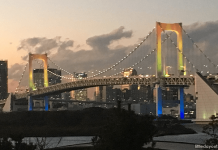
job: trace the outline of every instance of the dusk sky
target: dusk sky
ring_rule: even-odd
[[[123,55],[127,51],[142,38],[146,36],[149,31],[155,26],[156,21],[170,23],[182,22],[184,27],[195,39],[198,44],[204,49],[210,49],[214,52],[204,52],[212,56],[217,56],[218,22],[218,0],[164,0],[112,0],[34,0],[0,0],[0,39],[1,59],[7,59],[9,64],[9,92],[14,91],[17,85],[27,59],[28,52],[37,53],[43,53],[48,52],[48,55],[58,64],[70,72],[86,71],[87,64],[97,64],[95,57],[106,59],[100,51],[105,51],[110,52],[111,56]],[[86,60],[79,63],[82,58]],[[79,66],[81,63],[81,66],[72,68],[72,66]],[[66,62],[71,63],[67,66]],[[100,58],[97,63],[101,62]]]

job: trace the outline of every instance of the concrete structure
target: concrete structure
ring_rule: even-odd
[[[157,66],[156,71],[156,77],[160,78],[160,83],[160,85],[156,85],[156,100],[157,106],[156,108],[157,114],[159,117],[162,113],[162,87],[165,86],[163,81],[161,78],[164,77],[169,77],[169,74],[165,74],[169,71],[166,72],[167,66],[166,66],[164,61],[162,62],[161,43],[161,33],[164,32],[166,31],[164,30],[168,30],[176,32],[177,36],[177,45],[178,45],[177,49],[179,50],[177,55],[178,59],[177,67],[179,71],[179,75],[186,75],[186,71],[185,73],[186,68],[183,62],[183,56],[181,52],[183,51],[182,29],[182,24],[180,23],[176,23],[172,24],[166,23],[156,22],[156,27],[157,43],[156,48],[157,52],[156,61]],[[179,88],[180,96],[180,118],[183,119],[184,119],[184,91],[183,87],[181,87]]]
[[[29,93],[20,93],[22,94],[15,93],[15,96],[17,100],[26,98],[30,93],[33,96],[38,97],[46,95],[51,95],[58,92],[61,93],[67,91],[75,90],[83,88],[87,88],[99,86],[113,85],[132,84],[137,84],[149,86],[153,85],[153,83],[159,82],[159,79],[157,78],[150,78],[138,76],[130,77],[126,78],[124,77],[117,76],[113,77],[106,77],[94,78],[79,80],[66,83],[63,83],[54,85],[47,87],[42,88],[44,89],[38,89],[34,91],[30,91]],[[166,87],[167,86],[176,85],[181,85],[179,86],[186,85],[194,85],[195,83],[195,78],[186,76],[186,77],[181,76],[179,77],[169,77],[161,79],[165,82]]]
[[[204,77],[199,73],[197,73],[195,77],[195,82],[196,82],[195,86],[196,94],[196,122],[200,123],[209,121],[209,116],[210,118],[212,114],[213,115],[217,116],[218,114],[218,90],[217,85],[213,84],[212,84]]]
[[[159,77],[164,76],[168,76],[170,75],[166,74],[166,69],[165,62],[162,62],[161,45],[161,33],[166,30],[168,30],[176,32],[177,36],[177,42],[178,48],[182,53],[183,49],[182,31],[182,23],[175,23],[171,24],[167,23],[156,22],[156,28],[157,42],[157,46],[156,51],[157,49],[157,55],[156,59],[157,63],[157,72],[156,76]],[[183,56],[180,52],[176,52],[178,53],[178,62],[177,66],[179,71],[180,69],[180,75],[186,75],[185,71],[185,67],[183,63]]]
[[[3,102],[4,103],[3,107],[1,107],[1,110],[4,112],[10,112],[12,109],[12,105],[11,100],[14,98],[15,98],[14,95],[12,99],[12,97],[11,93],[9,93],[7,99],[3,100],[0,101],[0,107],[2,103]],[[6,102],[4,102],[2,101],[4,101]]]
[[[33,76],[32,61],[35,59],[39,59],[43,61],[44,63],[44,73],[43,71],[44,77],[44,86],[42,87],[47,87],[49,86],[48,81],[48,76],[47,69],[48,65],[47,58],[47,54],[33,54],[29,53],[29,85],[30,91],[35,90],[36,90],[36,86],[34,85]],[[34,110],[32,109],[33,107],[33,98],[32,96],[28,96],[28,110],[30,111]],[[48,111],[48,97],[46,96],[44,97],[45,107],[45,111]]]
[[[34,84],[33,77],[32,61],[35,59],[39,59],[43,61],[44,63],[44,70],[43,68],[44,72],[43,71],[44,78],[44,82],[43,87],[48,87],[48,80],[47,65],[48,67],[47,58],[47,54],[33,54],[29,53],[29,86],[31,89],[32,90],[36,90],[36,88]]]

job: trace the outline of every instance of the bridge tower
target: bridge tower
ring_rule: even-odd
[[[158,78],[167,77],[168,75],[166,72],[165,62],[163,63],[162,62],[161,42],[161,35],[162,31],[168,30],[176,32],[177,36],[177,41],[178,49],[182,52],[183,50],[182,30],[182,23],[175,23],[171,24],[167,23],[156,22],[156,48],[157,52],[156,61],[156,77]],[[156,111],[158,116],[162,115],[162,90],[160,85],[156,84]],[[177,63],[177,67],[179,71],[179,75],[186,75],[184,62],[183,61],[183,57],[182,53],[179,52],[178,53],[177,58],[178,62]],[[183,87],[179,87],[180,97],[180,118],[183,119],[184,119],[184,91]],[[161,64],[165,64],[163,65]]]
[[[47,54],[33,54],[29,53],[29,86],[30,90],[36,90],[36,88],[33,81],[33,76],[32,61],[35,59],[39,59],[43,61],[44,65],[44,87],[48,87],[48,76],[47,71],[48,67],[47,58]],[[28,108],[29,106],[28,110],[31,111],[32,111],[33,107],[33,97],[30,95],[28,98]],[[45,105],[45,111],[48,111],[48,96],[46,96],[44,97]]]

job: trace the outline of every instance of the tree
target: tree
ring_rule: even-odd
[[[21,134],[15,134],[11,135],[12,142],[13,140],[15,143],[14,150],[35,150],[36,149],[36,145],[34,145],[31,143],[28,144],[23,142],[23,140],[24,136]]]
[[[94,144],[94,149],[101,150],[119,150],[124,149],[126,150],[141,149],[143,145],[152,142],[153,136],[156,132],[156,128],[153,124],[154,117],[152,116],[140,116],[133,113],[132,111],[130,112],[123,110],[112,109],[105,123],[105,126],[101,127],[100,134],[95,136],[92,140],[93,146]]]
[[[215,117],[215,115],[212,115],[210,118],[211,122],[207,123],[209,124],[203,127],[203,133],[205,133],[211,136],[211,138],[206,140],[205,144],[208,145],[217,145],[218,143],[218,133],[217,135],[218,129],[218,117]]]
[[[13,148],[11,141],[7,138],[3,137],[5,138],[1,138],[0,141],[0,150],[12,150]]]
[[[18,137],[13,137],[13,139],[5,137],[0,139],[0,150],[35,150],[36,148],[36,146],[31,143],[30,144],[24,143],[22,141],[23,138],[20,136],[16,136]],[[14,141],[15,145],[12,144],[12,141]]]

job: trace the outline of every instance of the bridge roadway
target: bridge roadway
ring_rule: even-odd
[[[117,102],[108,102],[94,101],[86,101],[72,100],[68,100],[54,99],[48,99],[48,101],[56,102],[60,102],[75,103],[85,103],[92,104],[96,104],[103,105],[101,104],[113,105],[117,105]],[[131,101],[121,101],[121,105],[136,104],[140,103],[139,102]],[[35,99],[39,101],[40,100],[44,101],[44,99]],[[44,108],[43,106],[42,108]]]
[[[128,77],[118,76],[114,76],[116,77],[104,77],[94,78],[78,79],[78,80],[66,83],[62,83],[50,86],[49,87],[39,88],[37,90],[31,91],[27,93],[18,94],[14,94],[17,100],[22,99],[26,99],[28,96],[39,97],[55,94],[56,94],[69,91],[74,90],[85,88],[100,86],[113,85],[137,84],[139,85],[154,86],[154,84],[159,84],[162,86],[185,86],[194,85],[195,83],[195,79],[194,77],[186,76],[181,76],[175,77],[177,76],[168,77],[156,78],[155,76],[147,77],[134,76]]]

